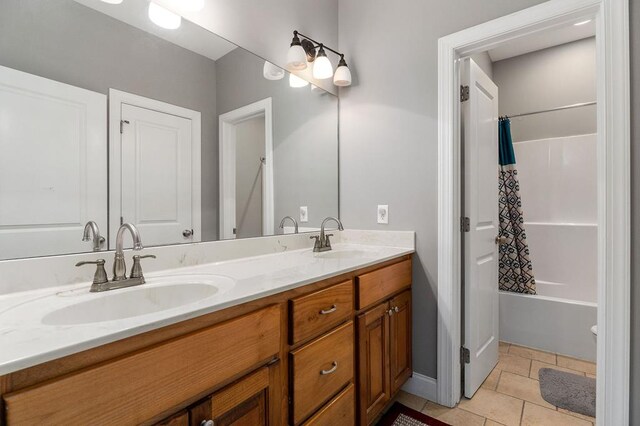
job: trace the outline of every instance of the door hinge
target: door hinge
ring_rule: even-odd
[[[461,85],[460,88],[460,101],[463,102],[469,100],[470,94],[470,89],[468,85]]]
[[[470,232],[470,219],[467,217],[461,217],[460,220],[460,228],[461,232]]]
[[[461,347],[460,350],[460,362],[465,364],[469,364],[470,362],[470,353],[469,349],[465,348],[466,347]]]
[[[127,120],[121,120],[120,123],[120,132],[122,135],[123,131],[124,124],[128,124],[131,123]]]

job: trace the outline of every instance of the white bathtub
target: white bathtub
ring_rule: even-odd
[[[527,295],[500,291],[499,304],[500,340],[595,362],[596,358],[596,340],[590,330],[591,326],[596,324],[597,318],[597,307],[596,303],[565,299],[540,295]]]

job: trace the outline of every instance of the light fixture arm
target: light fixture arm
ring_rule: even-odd
[[[294,30],[294,36],[299,36],[313,43],[313,49],[317,49],[318,47],[322,47],[327,50],[328,50],[341,57],[342,58],[344,58],[344,54],[341,53],[329,47],[323,43],[321,43],[301,33],[296,30]]]

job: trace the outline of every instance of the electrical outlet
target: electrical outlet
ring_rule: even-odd
[[[301,206],[300,209],[300,221],[301,223],[305,223],[308,222],[308,207],[306,206]]]
[[[380,224],[388,224],[388,218],[389,212],[388,205],[378,205],[377,210],[377,223]]]

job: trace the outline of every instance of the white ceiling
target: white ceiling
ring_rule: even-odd
[[[215,61],[236,48],[236,45],[194,24],[183,19],[181,27],[175,30],[169,30],[161,28],[151,22],[148,17],[148,0],[129,0],[117,5],[109,4],[99,0],[75,0],[76,2],[103,13],[153,35],[184,48],[211,59]]]
[[[555,46],[556,46],[594,36],[596,32],[595,21],[593,20],[585,25],[576,26],[572,23],[552,30],[548,30],[515,39],[501,44],[497,48],[487,51],[493,63],[494,62]]]

